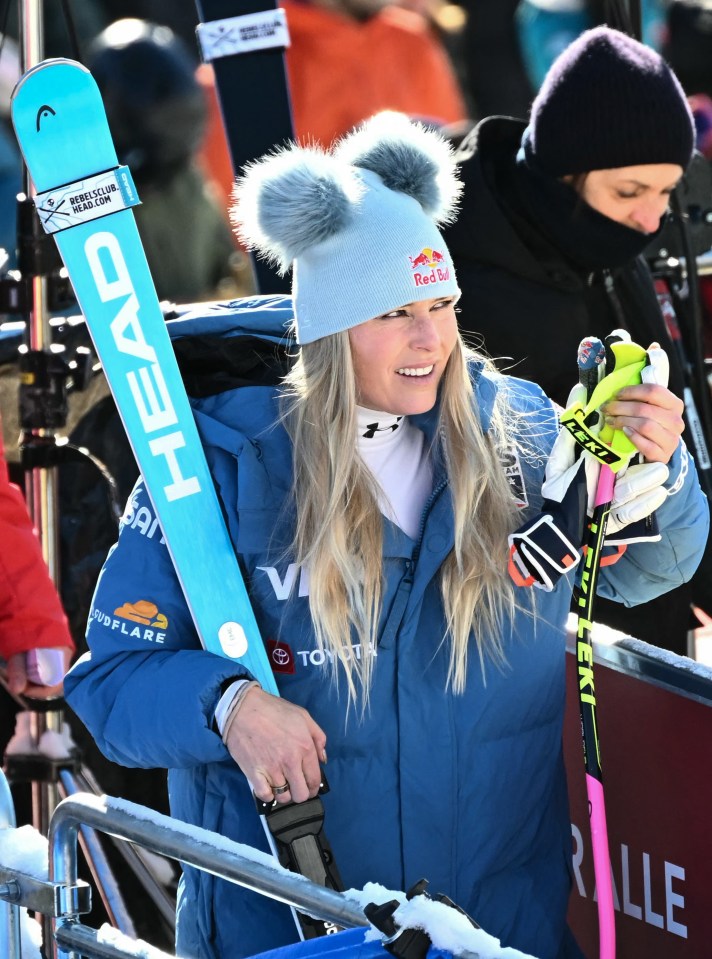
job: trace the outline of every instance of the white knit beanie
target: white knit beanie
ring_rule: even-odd
[[[246,245],[277,264],[282,274],[292,266],[297,340],[301,345],[352,327],[407,303],[459,293],[452,262],[437,225],[453,220],[461,186],[456,177],[451,147],[440,135],[398,113],[387,112],[376,115],[329,151],[292,146],[255,161],[236,184],[231,215],[239,237]]]

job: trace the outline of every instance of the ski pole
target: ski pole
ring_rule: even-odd
[[[709,498],[712,494],[712,466],[704,423],[697,406],[693,389],[694,383],[694,371],[687,357],[671,289],[665,279],[655,279],[654,284],[658,301],[666,327],[684,377],[682,398],[685,406],[684,415],[688,434],[694,454],[696,467],[705,491]]]
[[[578,690],[594,868],[598,905],[600,959],[615,959],[615,919],[608,838],[598,732],[593,667],[592,631],[595,595],[608,516],[613,495],[614,473],[608,465],[601,465],[594,502],[594,513],[586,536],[584,565],[577,595],[578,614],[577,623],[577,662]],[[597,384],[600,365],[605,355],[605,347],[599,339],[591,337],[581,341],[578,353],[579,380],[586,388],[589,400]]]

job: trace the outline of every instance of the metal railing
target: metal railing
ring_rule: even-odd
[[[7,959],[20,959],[18,905],[27,907],[52,918],[52,944],[45,943],[54,959],[127,959],[135,956],[136,940],[117,931],[113,936],[81,924],[80,916],[91,909],[91,889],[78,875],[78,840],[81,827],[88,827],[120,840],[127,840],[161,855],[177,860],[280,901],[308,914],[324,919],[344,928],[370,925],[360,906],[342,894],[316,884],[283,868],[268,854],[124,800],[80,792],[61,801],[54,810],[49,827],[49,878],[45,880],[0,868],[0,911],[14,917],[0,928],[0,951],[7,942]],[[0,828],[14,825],[14,813],[7,783],[2,775],[7,797],[0,791]],[[170,959],[166,953],[143,943],[141,954],[150,959]]]
[[[19,891],[17,884],[11,879],[4,882],[0,876],[0,896],[2,900],[0,904],[0,949],[5,943],[7,959],[21,959],[20,920],[19,907],[16,902]],[[14,804],[9,785],[1,768],[0,770],[0,829],[14,828],[16,823]]]

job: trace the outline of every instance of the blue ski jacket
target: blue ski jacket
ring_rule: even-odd
[[[505,666],[481,665],[472,654],[465,693],[457,696],[446,688],[448,655],[437,573],[453,545],[452,511],[445,472],[436,464],[434,484],[416,541],[385,520],[383,555],[385,586],[370,705],[362,719],[352,708],[347,716],[345,691],[332,682],[327,655],[316,647],[308,606],[308,582],[290,561],[292,448],[278,417],[278,388],[234,385],[226,375],[194,402],[194,413],[281,694],[307,709],[327,735],[329,792],[324,798],[327,834],[346,888],[361,888],[370,881],[400,891],[427,877],[432,892],[447,894],[502,943],[543,959],[581,956],[565,925],[571,866],[571,836],[561,742],[564,705],[565,626],[572,590],[571,574],[550,593],[536,592],[536,615],[531,615],[529,590],[519,591],[523,610],[504,629]],[[172,815],[241,842],[268,850],[246,781],[214,729],[214,712],[226,680],[246,674],[237,663],[202,651],[143,482],[139,480],[122,520],[118,542],[108,556],[96,587],[87,634],[89,649],[65,679],[66,698],[112,761],[129,766],[168,768]],[[288,907],[187,867],[179,890],[177,951],[189,959],[235,959],[297,940]],[[630,546],[617,564],[603,568],[599,591],[628,605],[643,602],[692,576],[707,535],[708,509],[691,460],[681,445],[670,464],[669,497],[657,513],[662,541]],[[536,385],[472,370],[473,400],[486,429],[495,391],[506,388],[519,412],[519,441],[528,453],[505,452],[502,463],[522,500],[522,521],[538,509],[545,462],[557,429],[553,406]],[[288,298],[256,298],[170,323],[176,346],[214,342],[214,355],[250,335],[280,337],[291,314]],[[413,420],[431,440],[435,431],[436,409]],[[362,650],[344,637],[355,658]]]

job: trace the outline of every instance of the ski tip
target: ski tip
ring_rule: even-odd
[[[15,100],[21,90],[30,82],[31,78],[50,69],[55,72],[57,66],[67,67],[85,74],[90,74],[90,71],[82,64],[77,61],[66,58],[48,58],[39,62],[25,71],[16,83],[11,94],[11,103]]]
[[[26,72],[15,87],[11,102],[11,115],[15,135],[37,194],[115,167],[118,162],[108,126],[104,106],[99,89],[90,71],[77,61],[64,58],[54,58],[42,61]]]

